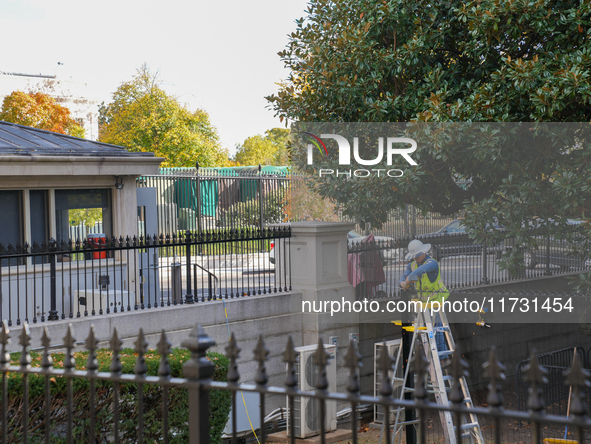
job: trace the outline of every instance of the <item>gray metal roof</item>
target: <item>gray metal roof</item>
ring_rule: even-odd
[[[0,156],[85,156],[108,157],[154,157],[154,153],[144,152],[131,152],[122,147],[79,138],[7,122],[0,120]]]

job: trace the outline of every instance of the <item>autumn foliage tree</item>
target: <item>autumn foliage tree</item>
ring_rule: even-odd
[[[221,148],[216,129],[211,123],[208,114],[203,110],[191,111],[179,103],[177,99],[167,94],[160,88],[158,75],[150,72],[147,66],[143,65],[131,81],[123,83],[113,94],[111,103],[99,107],[100,141],[125,147],[133,151],[148,151],[167,160],[161,165],[169,167],[193,167],[197,161],[200,166],[228,166],[228,153]]]
[[[41,92],[31,92],[27,93],[20,91],[15,91],[5,97],[0,112],[0,120],[33,127],[58,133],[71,135],[77,137],[84,137],[84,130],[71,115],[69,109],[59,104],[57,100],[48,94]]]
[[[289,163],[287,152],[287,146],[289,142],[290,133],[290,129],[275,128],[266,131],[264,136],[258,135],[249,137],[240,145],[237,148],[235,159],[240,165],[271,165],[284,166]]]

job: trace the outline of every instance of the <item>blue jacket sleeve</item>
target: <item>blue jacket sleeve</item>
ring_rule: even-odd
[[[413,262],[410,262],[407,266],[403,274],[400,279],[400,283],[404,282],[408,276],[412,273],[411,264]]]
[[[424,263],[416,268],[413,272],[410,266],[412,262],[408,264],[404,273],[401,278],[401,282],[405,281],[407,277],[412,276],[416,276],[420,279],[423,274],[426,273],[432,283],[436,280],[439,273],[439,266],[437,261],[429,257],[427,257]]]

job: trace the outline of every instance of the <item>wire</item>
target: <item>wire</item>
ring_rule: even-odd
[[[240,392],[245,410],[251,429],[258,444],[260,444],[260,442],[258,438],[254,428],[251,421],[246,404],[243,393],[241,390]],[[222,296],[222,298],[221,298],[224,308],[227,328],[229,339],[231,336],[229,328],[229,323],[226,305],[225,306],[225,301]],[[233,412],[233,414],[237,414],[237,412]],[[233,432],[236,433],[236,431]]]

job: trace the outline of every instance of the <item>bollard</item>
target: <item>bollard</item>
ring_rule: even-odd
[[[172,264],[172,297],[173,305],[181,304],[182,299],[182,283],[181,266],[181,262],[176,262]]]

